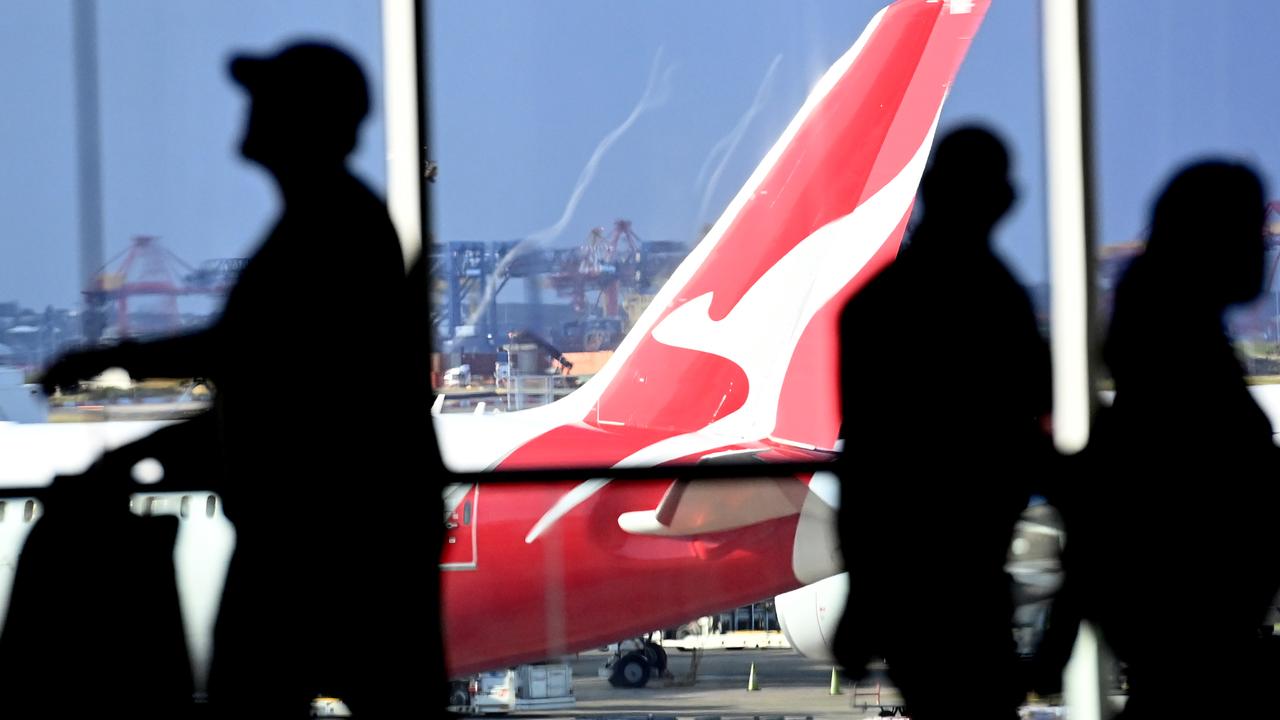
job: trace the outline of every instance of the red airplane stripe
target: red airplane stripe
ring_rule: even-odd
[[[923,138],[927,136],[937,113],[986,11],[987,2],[975,5],[972,13],[959,15],[944,13],[938,16],[918,63],[912,72],[912,78],[892,118],[893,127],[887,135],[860,201],[865,201],[896,176],[917,151]]]

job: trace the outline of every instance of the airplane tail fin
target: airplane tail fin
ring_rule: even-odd
[[[854,45],[826,72],[801,109],[708,234],[671,276],[607,365],[583,390],[594,405],[585,422],[679,432],[712,429],[740,438],[776,437],[829,449],[839,432],[837,318],[842,304],[895,255],[907,222],[946,94],[989,5],[989,0],[899,0],[877,14]]]
[[[584,387],[543,409],[542,419],[510,438],[501,466],[656,464],[693,457],[707,448],[771,438],[818,448],[833,448],[840,429],[837,317],[845,301],[896,255],[950,85],[991,0],[898,0],[876,15],[853,46],[825,73],[800,110],[705,237],[674,272],[608,362]]]

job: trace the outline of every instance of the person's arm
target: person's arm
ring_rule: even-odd
[[[113,346],[71,352],[61,357],[46,370],[40,381],[46,392],[91,378],[112,367],[124,368],[134,379],[157,377],[195,377],[216,374],[219,344],[217,338],[219,334],[216,325],[200,331],[147,342],[125,341]]]
[[[134,343],[120,353],[121,366],[135,378],[174,377],[180,378],[216,375],[219,352],[217,324],[201,330],[142,343]]]

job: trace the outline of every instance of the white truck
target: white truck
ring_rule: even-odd
[[[450,685],[449,711],[465,714],[489,714],[566,709],[575,706],[571,666],[564,663],[540,663],[522,665],[501,670],[483,672],[464,680],[453,680]]]

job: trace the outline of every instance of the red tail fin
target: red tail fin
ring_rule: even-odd
[[[850,50],[826,73],[792,122],[703,241],[674,273],[602,372],[569,399],[582,411],[578,430],[626,428],[629,438],[588,453],[592,462],[619,461],[659,440],[694,432],[724,437],[728,441],[778,437],[826,448],[834,444],[839,428],[836,320],[840,307],[869,277],[894,257],[907,221],[943,102],[956,72],[987,10],[990,0],[899,0],[879,13]],[[508,459],[534,461],[535,449],[537,439]]]

